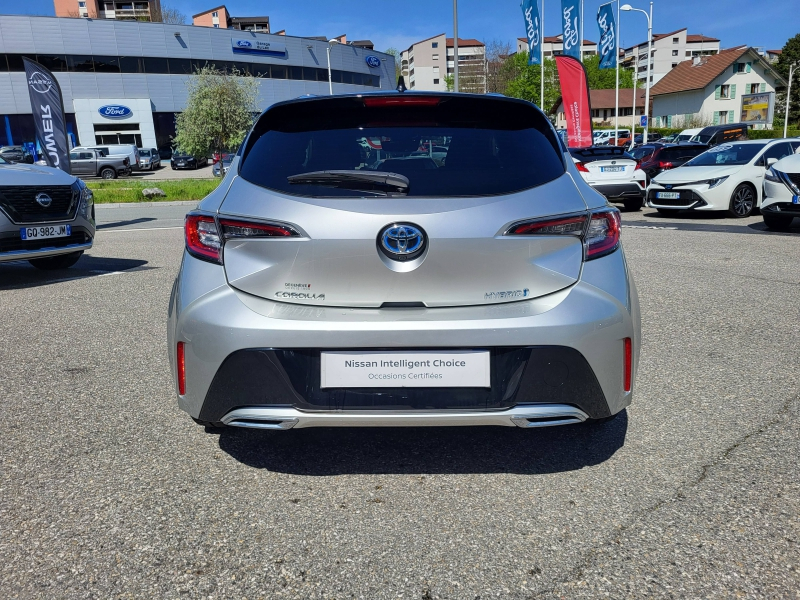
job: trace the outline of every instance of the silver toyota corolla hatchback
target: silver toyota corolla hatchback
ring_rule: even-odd
[[[170,299],[168,333],[170,359],[179,405],[201,424],[277,429],[325,426],[497,425],[531,427],[609,419],[631,403],[640,341],[639,303],[620,242],[620,213],[584,182],[545,116],[528,102],[495,96],[393,92],[380,94],[306,98],[276,104],[261,115],[220,187],[186,217],[184,259]]]

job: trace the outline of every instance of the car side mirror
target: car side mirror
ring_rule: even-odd
[[[770,168],[771,167],[778,162],[778,159],[776,158],[767,158],[766,161],[766,168]]]

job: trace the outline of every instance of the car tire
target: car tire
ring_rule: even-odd
[[[643,203],[642,198],[637,198],[635,199],[628,199],[624,200],[623,204],[626,211],[632,211],[630,212],[640,211],[642,207]]]
[[[101,178],[108,180],[117,178],[117,173],[113,168],[107,167],[100,170],[99,174]]]
[[[776,215],[765,214],[761,213],[767,228],[777,231],[785,231],[790,230],[794,217],[790,216]]]
[[[756,209],[757,197],[755,190],[751,185],[744,183],[736,187],[731,197],[730,204],[728,211],[729,216],[736,218],[745,218],[752,215],[753,211]]]
[[[678,210],[674,209],[671,209],[657,208],[658,213],[663,216],[667,216],[672,217],[676,215],[678,211]]]
[[[76,264],[83,254],[83,251],[76,252],[50,257],[36,259],[32,259],[28,261],[31,265],[38,269],[48,271],[66,269],[71,267]]]

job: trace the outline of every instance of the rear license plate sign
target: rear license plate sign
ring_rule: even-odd
[[[680,197],[680,193],[678,192],[656,192],[656,198],[661,199],[679,199]]]
[[[609,167],[601,167],[601,172],[621,172],[625,170],[625,167],[619,166],[611,166]]]
[[[71,225],[55,225],[53,226],[41,226],[21,228],[20,233],[21,239],[26,241],[33,240],[54,238],[67,237],[71,235]]]
[[[365,388],[430,387],[472,387],[491,388],[489,351],[454,350],[450,351],[361,351],[321,352],[321,388]]]

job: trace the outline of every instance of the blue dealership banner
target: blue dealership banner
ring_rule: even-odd
[[[617,31],[613,13],[613,3],[610,2],[601,6],[598,11],[597,19],[600,35],[600,40],[598,46],[598,52],[600,56],[600,61],[599,65],[600,69],[616,68],[617,64]]]
[[[576,58],[580,60],[581,40],[583,25],[581,22],[582,13],[581,8],[582,0],[562,0],[563,50],[563,54]]]
[[[542,58],[542,49],[541,26],[540,18],[538,8],[538,0],[522,0],[521,7],[525,20],[525,26],[528,43],[529,58],[528,65],[541,64]]]

